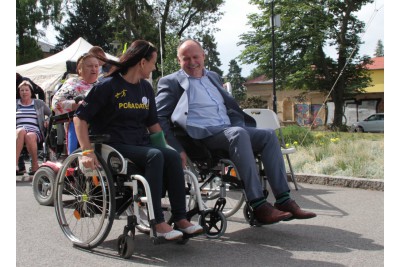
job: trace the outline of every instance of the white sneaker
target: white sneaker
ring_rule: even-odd
[[[195,234],[202,233],[204,228],[199,225],[193,225],[191,226],[190,226],[184,229],[180,229],[180,228],[178,229],[184,233],[189,234]]]
[[[164,233],[160,233],[156,232],[158,238],[159,237],[163,237],[167,240],[175,240],[181,238],[183,235],[183,233],[179,231],[175,230],[171,230],[171,231]]]

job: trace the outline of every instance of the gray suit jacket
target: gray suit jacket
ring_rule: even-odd
[[[179,126],[186,130],[190,137],[197,139],[201,139],[211,135],[206,128],[194,127],[187,127],[186,122],[188,111],[188,98],[189,80],[184,72],[181,70],[166,76],[160,79],[158,83],[158,90],[156,98],[156,103],[159,121],[162,128],[165,134],[168,144],[175,148],[180,153],[183,149],[172,133],[171,128],[174,124]],[[233,97],[224,89],[222,80],[218,74],[208,70],[207,75],[210,80],[222,95],[232,126],[249,126],[256,127],[256,122],[252,117],[242,111]]]

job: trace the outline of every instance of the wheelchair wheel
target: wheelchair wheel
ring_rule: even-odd
[[[206,230],[205,234],[208,238],[212,238],[212,239],[221,237],[225,232],[227,227],[227,223],[226,216],[220,211],[215,211],[211,209],[207,209],[204,213],[204,224],[203,221],[203,215],[200,214],[198,221],[199,225],[204,226],[202,227],[206,226]]]
[[[46,206],[54,204],[54,195],[55,181],[56,173],[50,167],[46,166],[42,166],[36,171],[32,181],[33,193],[35,198],[40,205],[44,205]]]
[[[225,185],[226,197],[225,195],[226,203],[222,211],[222,212],[227,218],[231,216],[237,212],[241,207],[245,199],[243,188],[236,183],[227,181],[222,181],[221,177],[217,176],[213,178],[209,178],[201,185],[200,189],[202,193],[203,199],[206,203],[208,207],[213,207],[220,196],[220,193]],[[230,172],[235,169],[233,169],[228,171]]]
[[[235,182],[224,181],[225,185],[226,195],[226,203],[222,211],[226,218],[230,217],[238,211],[241,207],[245,199],[243,188]],[[220,196],[221,186],[223,183],[222,178],[218,176],[211,177],[211,172],[200,187],[200,189],[203,200],[205,204],[208,208],[213,208]],[[195,164],[187,157],[187,169],[198,177],[199,177],[199,172],[196,168]],[[235,167],[228,167],[225,176],[228,177],[234,178],[235,173],[237,173]],[[191,199],[188,206],[189,208],[193,208],[193,204],[195,200]]]
[[[76,152],[66,158],[57,176],[56,182],[55,201],[55,209],[58,222],[63,232],[70,241],[75,245],[84,248],[94,248],[104,241],[111,229],[115,214],[115,196],[113,180],[110,172],[106,164],[100,155],[96,154],[101,166],[92,171],[84,168],[78,163],[82,153]]]
[[[134,237],[127,235],[120,235],[118,238],[118,254],[125,259],[129,259],[133,254],[134,250]]]

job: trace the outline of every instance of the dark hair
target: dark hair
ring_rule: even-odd
[[[103,61],[112,65],[111,69],[106,76],[113,76],[119,73],[123,75],[127,73],[128,69],[136,65],[140,60],[144,58],[149,61],[152,57],[153,52],[157,52],[157,48],[151,43],[145,40],[135,40],[130,46],[125,53],[121,55],[118,62],[110,59],[104,58],[100,56],[96,56],[99,60]]]
[[[31,98],[36,98],[36,96],[35,96],[32,84],[29,81],[25,80],[23,81],[18,85],[16,94],[16,98],[19,99],[21,98],[20,93],[20,88],[23,86],[28,86],[30,88],[31,94]]]

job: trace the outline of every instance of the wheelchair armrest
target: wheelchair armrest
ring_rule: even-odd
[[[89,135],[89,139],[91,143],[103,143],[109,140],[111,136],[107,134],[102,134],[104,135]]]
[[[283,155],[287,154],[291,154],[296,152],[296,148],[292,147],[288,148],[282,148],[281,150]]]
[[[70,112],[59,115],[51,116],[50,119],[50,125],[63,123],[66,122],[67,122],[73,119],[75,112],[76,111],[70,111]]]
[[[189,136],[185,130],[181,127],[177,125],[173,125],[171,128],[172,132],[173,132],[174,136],[179,137],[189,137]]]

